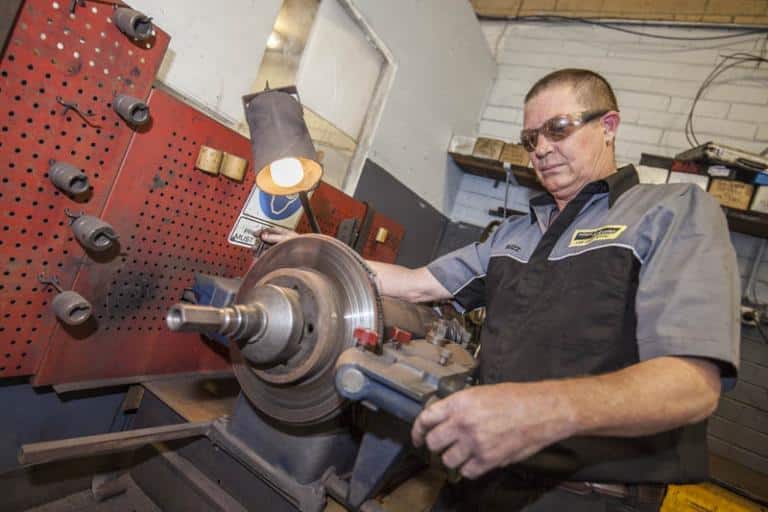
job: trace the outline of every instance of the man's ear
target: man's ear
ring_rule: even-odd
[[[601,119],[601,123],[604,133],[606,143],[610,144],[614,141],[620,122],[620,115],[618,111],[610,111],[604,115]]]

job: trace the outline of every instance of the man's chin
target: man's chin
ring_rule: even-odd
[[[548,190],[556,189],[567,186],[567,180],[565,180],[563,176],[555,172],[550,172],[548,173],[539,173],[538,178],[540,183]]]
[[[562,176],[544,176],[539,180],[545,190],[555,197],[558,197],[565,194],[574,186],[573,182]]]

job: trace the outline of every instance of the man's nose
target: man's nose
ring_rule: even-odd
[[[549,154],[552,150],[552,145],[548,138],[541,133],[539,133],[537,139],[535,149],[535,155],[540,159],[544,157]]]

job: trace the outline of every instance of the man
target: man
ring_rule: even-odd
[[[372,262],[382,293],[418,302],[453,298],[467,308],[486,305],[487,317],[481,340],[479,385],[454,394],[424,409],[412,428],[413,443],[440,454],[445,466],[458,470],[465,480],[443,490],[437,510],[658,510],[666,483],[702,481],[707,477],[706,418],[714,411],[722,388],[734,385],[738,360],[738,277],[736,259],[718,203],[697,187],[685,184],[655,186],[638,184],[634,167],[616,169],[614,143],[620,119],[614,94],[604,78],[587,70],[565,69],[540,79],[525,97],[523,141],[546,194],[532,200],[530,215],[506,220],[486,242],[465,247],[422,268],[412,269]]]

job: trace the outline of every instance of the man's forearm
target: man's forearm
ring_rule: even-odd
[[[424,302],[452,298],[450,294],[425,267],[410,269],[402,266],[372,261],[367,261],[368,265],[374,271],[378,288],[382,295],[390,296],[411,302]]]
[[[562,393],[566,402],[571,435],[597,435],[627,437],[649,435],[703,420],[711,414],[716,407],[720,393],[719,371],[714,363],[701,359],[677,357],[660,357],[640,363],[616,372],[599,376],[548,382],[553,388],[553,393]]]

